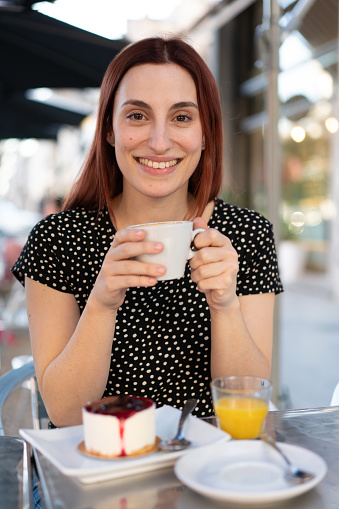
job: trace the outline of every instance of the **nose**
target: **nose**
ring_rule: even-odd
[[[152,127],[150,132],[149,139],[149,146],[155,153],[160,154],[164,154],[172,145],[172,143],[169,131],[169,126],[164,122],[156,122]]]

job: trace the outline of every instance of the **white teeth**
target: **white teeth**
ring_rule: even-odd
[[[143,158],[138,158],[138,160],[140,163],[149,167],[154,167],[152,168],[158,169],[158,168],[162,169],[174,166],[175,165],[179,162],[177,161],[179,160],[175,159],[171,161],[163,162],[158,162],[150,160]]]

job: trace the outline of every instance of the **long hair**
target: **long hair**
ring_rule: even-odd
[[[107,135],[111,132],[114,100],[119,84],[128,70],[134,66],[142,64],[167,64],[174,63],[189,72],[196,86],[198,104],[203,132],[205,140],[205,146],[196,169],[190,178],[188,190],[194,197],[192,209],[188,210],[190,216],[201,215],[208,202],[216,197],[219,193],[222,181],[222,162],[223,158],[222,137],[222,118],[219,91],[213,75],[197,52],[188,44],[178,37],[150,37],[128,45],[115,57],[109,65],[102,81],[95,134],[87,157],[80,173],[64,203],[64,210],[79,207],[99,211],[106,207],[114,219],[114,214],[110,200],[122,192],[123,182],[122,176],[115,157],[115,150],[107,141]]]

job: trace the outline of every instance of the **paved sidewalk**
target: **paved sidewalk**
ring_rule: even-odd
[[[334,300],[331,296],[327,275],[306,274],[296,282],[285,285],[285,291],[280,298],[280,392],[286,390],[291,401],[287,401],[287,408],[307,408],[325,406],[329,406],[333,391],[339,379],[339,302]]]

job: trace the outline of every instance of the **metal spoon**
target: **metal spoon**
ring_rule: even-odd
[[[300,469],[289,460],[289,459],[279,447],[272,437],[266,433],[261,433],[259,437],[263,441],[273,447],[284,459],[287,466],[287,469],[284,476],[287,481],[296,484],[300,484],[312,480],[315,476],[314,474]]]
[[[176,436],[172,439],[166,440],[161,441],[158,445],[160,449],[168,451],[176,451],[184,449],[190,446],[191,442],[183,437],[183,426],[186,419],[193,410],[197,403],[197,399],[191,399],[186,402],[184,406],[180,417],[179,424]]]

